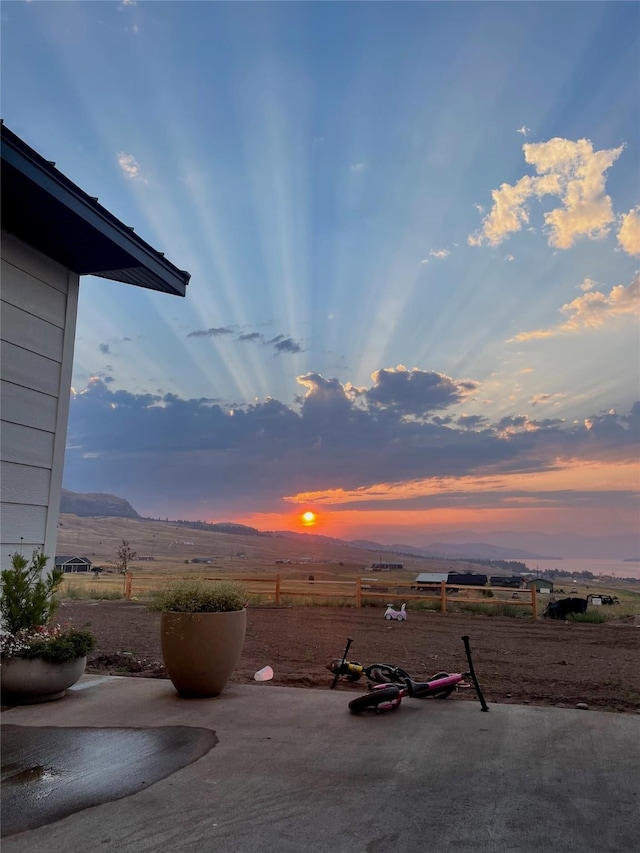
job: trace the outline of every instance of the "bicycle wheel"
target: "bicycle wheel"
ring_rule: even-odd
[[[369,666],[365,671],[369,679],[374,682],[381,684],[391,684],[404,685],[406,680],[409,676],[405,671],[398,667],[383,664]]]
[[[433,698],[438,699],[444,699],[451,695],[455,688],[454,686],[445,689],[441,692],[435,693]]]
[[[357,714],[367,710],[384,710],[380,706],[386,703],[390,703],[390,709],[397,707],[400,703],[400,692],[398,688],[392,684],[387,687],[382,687],[362,696],[356,698],[349,702],[348,708],[352,713]]]

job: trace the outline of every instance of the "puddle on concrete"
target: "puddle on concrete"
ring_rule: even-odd
[[[29,727],[6,724],[1,729],[2,753],[1,776],[2,780],[1,837],[46,825],[83,809],[130,795],[142,790],[202,757],[216,745],[218,740],[214,731],[203,728],[180,726],[149,728]]]

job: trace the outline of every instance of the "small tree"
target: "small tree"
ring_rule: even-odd
[[[3,629],[12,634],[47,625],[52,616],[57,604],[54,596],[63,579],[63,572],[55,568],[50,574],[43,576],[48,558],[35,549],[30,561],[17,552],[12,555],[12,568],[3,570],[1,574],[0,612]]]
[[[116,566],[118,570],[121,574],[126,574],[128,568],[128,564],[137,557],[137,552],[130,547],[129,542],[123,539],[121,544],[118,548]]]

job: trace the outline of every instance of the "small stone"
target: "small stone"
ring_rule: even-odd
[[[507,698],[511,698],[512,694],[511,693],[507,693],[506,696]]]
[[[584,703],[580,702],[582,703],[577,703],[576,708],[582,710],[588,710],[589,708],[588,704]]]

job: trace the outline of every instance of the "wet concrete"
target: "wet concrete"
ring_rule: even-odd
[[[59,702],[8,709],[2,715],[3,728],[11,724],[23,727],[137,727],[144,732],[185,725],[215,730],[220,742],[195,762],[129,796],[71,814],[65,819],[2,839],[2,853],[210,853],[426,853],[637,853],[640,827],[640,714],[617,714],[578,710],[490,704],[491,713],[482,714],[477,703],[452,699],[440,702],[406,701],[396,713],[354,716],[346,710],[350,692],[279,687],[272,683],[230,684],[218,698],[196,700],[180,698],[168,680],[88,676]],[[33,766],[47,766],[42,753],[33,751]]]
[[[1,734],[2,760],[1,777],[2,781],[1,832],[2,837],[47,825],[84,809],[122,798],[146,789],[203,756],[217,744],[218,738],[213,730],[198,727],[172,726],[152,728],[110,728],[44,727],[3,724]]]

